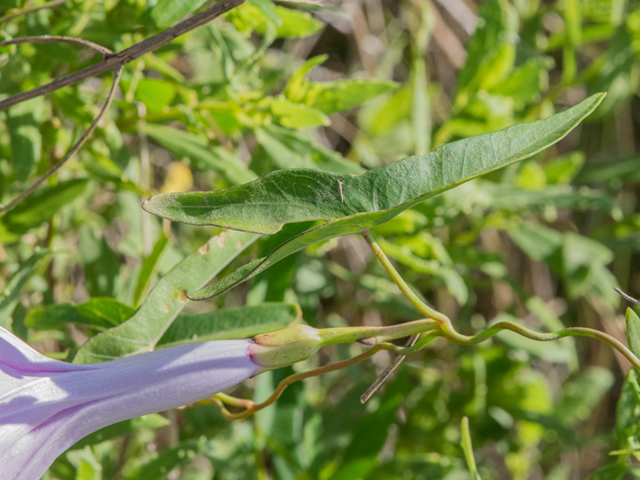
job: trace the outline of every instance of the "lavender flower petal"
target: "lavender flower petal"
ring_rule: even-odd
[[[252,341],[242,340],[203,342],[169,348],[115,361],[92,365],[74,365],[46,358],[0,327],[0,470],[3,480],[37,480],[58,456],[83,437],[104,426],[142,415],[166,410],[201,400],[239,383],[257,373],[259,367],[251,361],[248,348]]]

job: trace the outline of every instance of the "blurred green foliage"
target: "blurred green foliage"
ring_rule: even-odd
[[[304,167],[339,173],[359,173],[455,140],[546,117],[602,90],[609,94],[594,115],[561,142],[522,164],[515,164],[419,204],[374,229],[382,246],[412,287],[468,334],[497,319],[511,319],[545,331],[576,325],[603,330],[625,341],[625,315],[614,285],[632,294],[640,292],[640,158],[637,153],[640,64],[640,4],[634,0],[365,1],[273,4],[270,0],[253,0],[126,66],[114,105],[78,155],[40,189],[0,218],[0,324],[54,358],[87,360],[80,347],[97,332],[122,332],[153,347],[194,339],[257,334],[295,319],[299,304],[305,322],[318,327],[390,324],[419,317],[357,236],[332,239],[292,255],[222,297],[204,303],[189,302],[181,295],[268,253],[312,224],[291,224],[271,237],[237,233],[215,237],[221,229],[166,223],[141,211],[140,205],[151,193],[216,189],[247,182],[279,168]],[[358,398],[391,359],[386,356],[292,386],[277,403],[249,420],[228,424],[213,407],[204,406],[122,422],[86,438],[58,460],[47,475],[52,479],[395,479],[472,479],[461,446],[461,417],[468,416],[478,475],[484,479],[638,478],[640,389],[637,373],[607,347],[585,339],[539,344],[506,333],[472,349],[437,340],[424,353],[408,358],[382,392],[362,407]],[[0,111],[0,203],[8,203],[61,159],[94,118],[112,83],[107,74]],[[29,35],[64,35],[83,38],[119,52],[209,4],[202,0],[76,0],[3,21],[22,9],[45,5],[45,0],[0,2],[0,29],[3,39]],[[42,84],[100,60],[94,52],[69,44],[26,44],[0,49],[0,94],[6,97]],[[292,369],[265,373],[233,393],[263,400]],[[363,350],[359,345],[327,349],[295,371],[347,358]],[[638,355],[638,318],[631,309],[626,316],[630,346]],[[117,356],[125,353],[106,336],[91,340]],[[198,270],[193,260],[205,256],[208,265]]]

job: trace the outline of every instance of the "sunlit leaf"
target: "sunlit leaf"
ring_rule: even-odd
[[[328,222],[291,239],[267,257],[240,268],[220,282],[196,294],[193,298],[203,298],[218,294],[234,285],[251,277],[290,254],[314,243],[338,236],[358,232],[387,221],[408,208],[430,197],[471,179],[528,157],[561,139],[599,104],[603,96],[597,95],[566,111],[543,121],[519,125],[497,132],[445,145],[424,157],[412,157],[358,176],[334,174],[312,170],[297,169],[274,172],[254,182],[225,190],[206,193],[164,194],[154,196],[143,205],[146,211],[180,222],[203,225],[212,224],[245,231],[269,234],[279,231],[285,223],[313,220],[324,220]]]

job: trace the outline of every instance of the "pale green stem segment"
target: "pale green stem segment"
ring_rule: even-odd
[[[466,462],[470,472],[473,480],[482,480],[478,473],[477,468],[474,457],[470,431],[469,426],[469,422],[468,417],[464,416],[461,423],[461,440],[460,444],[463,450]]]
[[[450,324],[448,317],[426,305],[411,289],[404,280],[384,253],[373,237],[370,231],[367,230],[362,232],[362,235],[379,261],[406,298],[409,300],[414,307],[428,318],[435,320],[440,324]]]
[[[319,329],[318,334],[322,342],[320,346],[358,342],[367,345],[374,345],[380,343],[430,331],[436,330],[440,327],[437,322],[431,319],[424,319],[402,324],[383,327],[349,327],[325,329]]]

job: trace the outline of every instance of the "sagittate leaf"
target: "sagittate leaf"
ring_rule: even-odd
[[[332,238],[362,231],[385,222],[414,205],[476,177],[529,157],[561,139],[598,106],[605,94],[592,96],[573,108],[542,121],[518,125],[496,132],[462,140],[439,147],[431,154],[421,157],[411,157],[360,175],[338,174],[306,169],[294,169],[274,172],[247,184],[211,192],[157,194],[142,205],[145,210],[174,221],[199,225],[217,225],[237,230],[266,234],[277,233],[284,224],[321,219],[327,222],[288,240],[264,259],[257,260],[237,270],[216,284],[192,295],[194,300],[219,294],[231,287],[254,276],[283,258],[312,244]]]
[[[157,343],[186,304],[188,292],[200,288],[259,237],[255,235],[239,232],[224,232],[210,240],[197,251],[183,260],[162,278],[148,296],[143,304],[131,318],[120,325],[94,336],[80,348],[74,359],[74,363],[97,363],[116,359],[152,350]]]

